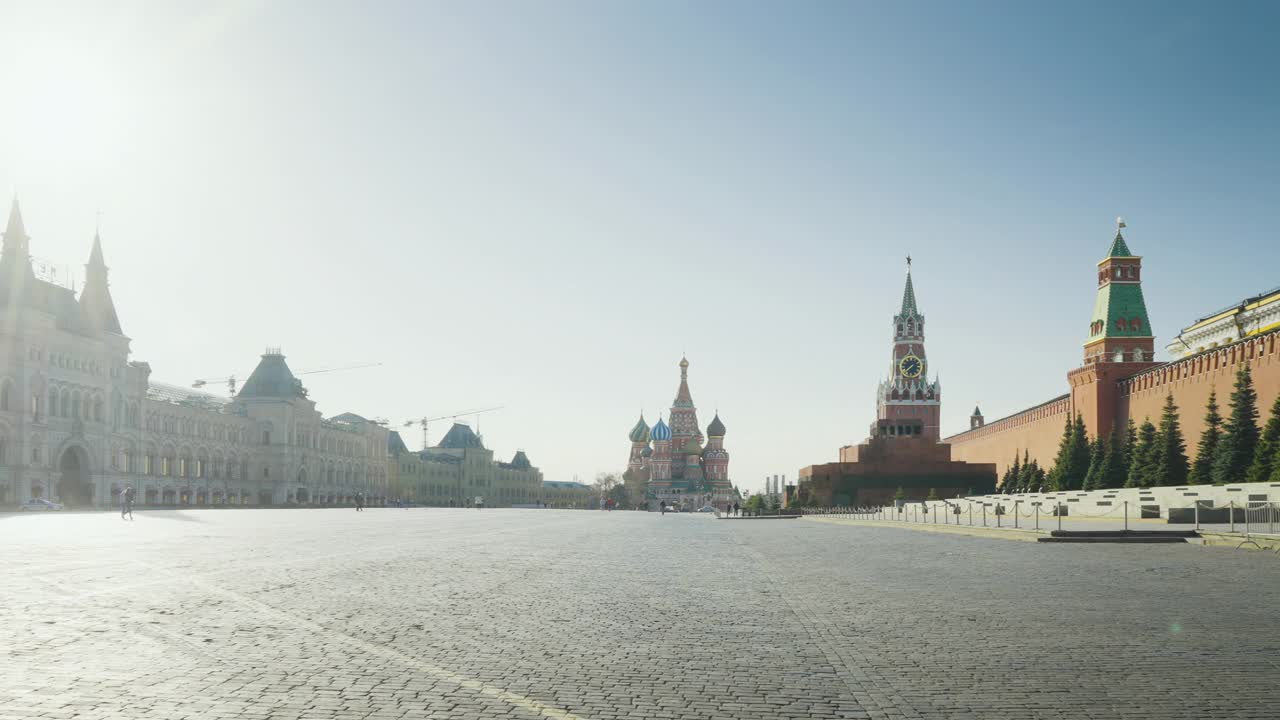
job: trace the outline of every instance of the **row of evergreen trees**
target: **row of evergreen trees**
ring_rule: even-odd
[[[1223,420],[1213,391],[1208,399],[1205,427],[1198,446],[1196,461],[1189,463],[1177,408],[1171,393],[1166,398],[1158,427],[1147,418],[1139,427],[1130,418],[1122,433],[1118,427],[1113,435],[1089,439],[1082,416],[1068,417],[1054,466],[1047,473],[1024,451],[1021,462],[1017,456],[1000,481],[1003,492],[1029,492],[1045,488],[1051,490],[1089,490],[1126,487],[1141,487],[1240,482],[1280,482],[1280,395],[1276,400],[1264,429],[1258,426],[1257,396],[1247,365],[1238,372],[1231,397],[1229,417]]]

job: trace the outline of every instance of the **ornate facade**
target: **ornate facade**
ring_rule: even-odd
[[[680,363],[680,384],[669,414],[669,423],[660,419],[651,429],[642,415],[628,435],[631,442],[627,474],[629,478],[640,477],[645,484],[648,508],[655,511],[661,503],[693,510],[708,504],[721,508],[733,503],[736,496],[729,474],[729,454],[724,445],[726,429],[717,413],[707,428],[705,446],[688,383],[689,361],[683,357]]]
[[[49,497],[74,506],[109,506],[121,487],[134,486],[140,505],[245,505],[326,504],[350,501],[359,492],[375,503],[385,497],[387,429],[350,412],[325,419],[278,351],[268,351],[234,398],[226,398],[153,381],[148,363],[130,359],[130,338],[124,334],[110,291],[101,240],[95,234],[86,270],[86,281],[80,294],[34,276],[26,230],[16,198],[11,208],[0,254],[0,504],[9,505],[33,497]]]
[[[531,504],[544,500],[542,472],[533,465],[524,451],[517,451],[510,462],[495,462],[493,450],[486,448],[481,437],[465,424],[455,423],[436,446],[416,452],[409,451],[398,433],[391,432],[388,465],[396,495],[416,503],[445,507],[463,507],[472,505],[477,497],[482,497],[486,507],[504,507]]]

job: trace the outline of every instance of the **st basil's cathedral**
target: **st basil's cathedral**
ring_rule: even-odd
[[[642,415],[629,433],[631,443],[627,476],[643,478],[646,488],[646,503],[650,510],[658,510],[661,504],[687,510],[696,510],[708,504],[722,509],[733,503],[736,495],[728,474],[729,454],[724,446],[725,426],[717,414],[707,427],[705,438],[699,427],[696,410],[688,384],[688,359],[680,360],[680,384],[666,423],[660,418],[651,428]]]

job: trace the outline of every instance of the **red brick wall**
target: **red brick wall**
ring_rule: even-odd
[[[1143,365],[1130,363],[1091,365],[1069,372],[1070,393],[1047,403],[943,440],[951,445],[954,460],[996,463],[1001,475],[1017,453],[1025,449],[1047,470],[1053,464],[1066,417],[1078,411],[1084,418],[1091,437],[1101,428],[1106,432],[1114,425],[1123,426],[1131,416],[1139,426],[1148,417],[1157,425],[1166,395],[1172,392],[1179,411],[1188,456],[1194,460],[1210,388],[1216,388],[1221,413],[1227,416],[1230,394],[1241,362],[1249,365],[1258,394],[1259,424],[1266,423],[1271,407],[1280,391],[1280,330],[1143,371]]]

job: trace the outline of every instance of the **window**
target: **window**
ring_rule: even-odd
[[[154,455],[150,454],[146,454],[144,457],[144,465],[143,472],[147,475],[152,475],[154,472]]]
[[[1140,318],[1132,318],[1129,322],[1130,328],[1135,331],[1140,330],[1142,325]]]
[[[1121,278],[1121,269],[1117,266],[1114,271],[1114,276],[1117,280]]]
[[[263,430],[263,445],[269,445],[271,441],[270,436],[270,430]]]
[[[166,456],[161,459],[161,475],[166,477],[170,476],[171,472],[171,459]]]
[[[1122,331],[1126,330],[1126,321],[1122,318],[1116,319],[1116,325],[1118,330]]]
[[[32,449],[31,461],[33,465],[40,465],[42,460],[42,450],[40,446],[36,445]]]
[[[11,408],[11,390],[9,381],[0,382],[0,411],[9,411]]]

